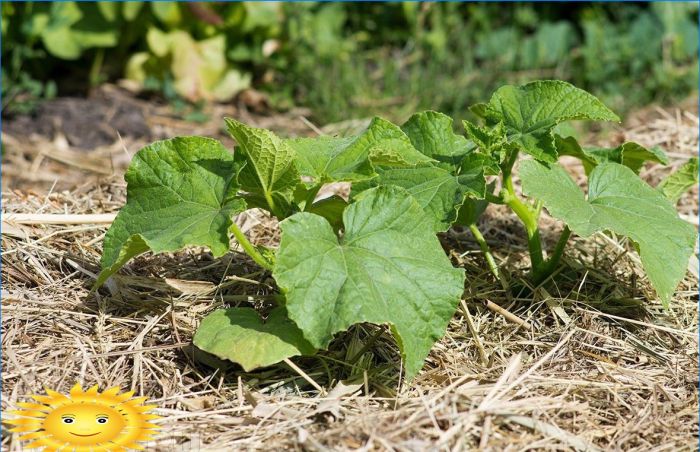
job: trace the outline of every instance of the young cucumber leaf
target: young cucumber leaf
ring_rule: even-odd
[[[464,271],[452,267],[433,231],[432,221],[408,192],[398,187],[387,186],[365,191],[345,211],[343,217],[345,228],[344,236],[338,239],[329,223],[321,217],[308,213],[295,214],[281,223],[282,237],[273,276],[286,295],[286,306],[290,317],[304,333],[305,338],[316,348],[325,348],[336,333],[347,330],[351,325],[362,322],[389,324],[405,361],[406,374],[409,379],[417,373],[435,341],[441,338],[463,292]]]
[[[366,180],[375,176],[374,166],[379,165],[395,167],[411,167],[430,163],[435,161],[415,150],[409,139],[399,127],[379,117],[373,119],[367,130],[357,136],[349,137],[334,137],[296,138],[284,140],[296,152],[298,168],[302,175],[313,178],[316,184],[340,181],[356,182]]]
[[[577,158],[581,160],[585,170],[588,175],[596,165],[605,162],[614,162],[630,167],[637,175],[647,161],[651,161],[666,164],[668,163],[668,159],[664,151],[657,147],[648,149],[634,142],[626,142],[614,148],[604,148],[592,147],[582,148],[574,138],[570,136],[565,138],[557,135],[555,138],[556,148],[559,155],[569,155]]]
[[[437,166],[429,165],[410,168],[377,168],[378,177],[370,181],[353,185],[353,195],[374,186],[383,185],[398,186],[404,188],[417,200],[419,204],[434,220],[434,231],[446,231],[457,218],[457,210],[467,196],[474,198],[483,198],[485,194],[485,182],[484,171],[488,166],[485,161],[491,159],[484,154],[477,153],[473,144],[468,142],[465,138],[454,134],[452,127],[452,119],[440,113],[427,111],[412,116],[402,128],[409,136],[413,145],[421,152],[438,160]]]
[[[312,355],[317,351],[304,338],[302,333],[294,323],[288,319],[284,308],[278,307],[273,310],[264,322],[253,308],[233,308],[216,310],[204,318],[193,339],[194,345],[201,349],[218,357],[238,363],[247,371],[275,364],[289,357],[303,355]]]
[[[666,177],[657,187],[671,202],[675,204],[685,192],[694,186],[698,186],[698,158],[694,157],[690,159],[675,172]]]
[[[465,120],[463,124],[467,135],[481,152],[475,155],[484,155],[482,157],[485,173],[489,175],[498,175],[500,172],[499,164],[502,163],[509,150],[518,147],[513,143],[508,143],[505,129],[502,122],[497,123],[493,128],[479,126]]]
[[[407,190],[430,217],[434,219],[433,231],[438,232],[447,230],[457,218],[457,209],[464,201],[466,196],[477,198],[483,198],[485,193],[485,180],[481,168],[476,168],[475,172],[467,172],[462,175],[456,176],[444,169],[430,166],[418,168],[379,170],[379,178],[371,182],[381,185],[399,186]]]
[[[602,163],[592,170],[589,180],[588,200],[562,167],[556,164],[549,167],[534,161],[523,161],[520,167],[520,172],[524,193],[542,201],[552,216],[566,222],[574,232],[582,236],[589,236],[598,231],[609,230],[628,237],[638,244],[641,260],[651,282],[663,303],[668,304],[679,282],[684,276],[697,234],[693,226],[679,218],[674,208],[664,196],[641,180],[630,168],[614,163]]]
[[[96,282],[96,288],[132,258],[149,250],[156,252],[174,251],[190,245],[208,246],[216,257],[222,255],[229,250],[228,230],[232,222],[232,216],[244,210],[245,202],[235,197],[237,191],[236,178],[239,167],[234,161],[233,155],[216,140],[200,137],[181,137],[153,143],[140,150],[134,157],[125,175],[127,183],[127,203],[120,211],[105,237],[102,261],[102,270]]]
[[[284,218],[291,212],[290,208],[294,190],[300,180],[299,175],[294,164],[295,154],[285,141],[279,138],[272,132],[268,130],[251,127],[230,118],[225,118],[228,131],[238,144],[236,151],[240,151],[244,156],[247,163],[241,171],[238,179],[242,190],[249,193],[253,204],[257,207],[265,207],[275,215]]]
[[[537,81],[517,87],[509,85],[499,88],[493,95],[484,112],[487,120],[492,123],[503,122],[508,136],[508,141],[515,144],[525,152],[542,161],[555,162],[557,157],[552,130],[558,123],[569,120],[589,119],[593,120],[620,121],[617,116],[592,95],[565,82],[559,81]]]
[[[438,161],[458,165],[463,158],[474,150],[474,145],[468,142],[465,137],[455,134],[453,128],[453,120],[449,116],[433,111],[424,111],[413,115],[401,128],[406,134],[415,148],[425,155]]]

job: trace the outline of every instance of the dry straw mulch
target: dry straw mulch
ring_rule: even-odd
[[[197,352],[189,344],[201,316],[220,306],[242,303],[268,303],[274,282],[236,249],[220,260],[197,248],[168,256],[140,256],[97,294],[89,294],[99,261],[106,224],[4,225],[2,241],[2,412],[48,387],[65,393],[76,381],[103,389],[116,385],[148,396],[161,416],[162,433],[149,450],[476,450],[696,450],[698,441],[697,265],[692,265],[669,310],[664,312],[654,297],[638,261],[623,238],[601,234],[590,240],[573,239],[557,281],[532,290],[522,278],[527,262],[523,233],[514,218],[498,210],[489,210],[481,225],[518,294],[509,298],[489,274],[478,248],[466,231],[452,231],[443,238],[455,263],[466,268],[468,284],[463,305],[454,317],[443,340],[436,345],[417,379],[402,383],[397,350],[385,329],[364,324],[343,335],[322,356],[292,360],[298,371],[284,364],[250,373]],[[38,179],[49,178],[64,165],[83,174],[83,184],[69,191],[20,189],[3,192],[3,212],[38,214],[112,214],[123,204],[125,188],[121,177],[104,174],[106,167],[89,159],[107,158],[119,162],[129,144],[120,142],[82,160],[68,148],[34,165]],[[651,110],[609,140],[632,139],[668,150],[675,166],[697,151],[698,117],[683,110]],[[16,166],[39,155],[28,140],[6,141],[2,159],[11,163],[4,179],[24,177]],[[254,212],[239,219],[258,243],[273,243],[279,235],[273,221]],[[697,218],[697,188],[680,202],[679,210],[690,222]],[[3,428],[3,450],[21,450],[18,439]],[[642,175],[655,182],[667,169],[651,166]],[[551,220],[544,239],[551,244],[560,225]],[[506,316],[484,307],[489,302],[507,309]]]

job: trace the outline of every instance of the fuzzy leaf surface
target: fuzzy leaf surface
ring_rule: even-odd
[[[362,322],[389,324],[405,362],[406,374],[409,379],[419,371],[434,342],[441,338],[463,292],[464,271],[452,267],[433,231],[433,222],[413,197],[399,187],[385,186],[363,192],[344,212],[345,234],[339,239],[326,219],[309,213],[299,213],[281,222],[282,238],[273,276],[286,295],[286,306],[290,317],[304,333],[305,338],[317,348],[325,348],[336,333],[347,330],[351,325]]]
[[[520,167],[520,172],[524,193],[542,201],[552,216],[566,222],[574,232],[584,237],[600,231],[609,230],[628,237],[638,244],[641,261],[650,281],[664,304],[668,304],[679,282],[685,274],[689,257],[692,253],[697,234],[693,226],[680,219],[674,207],[662,194],[645,183],[628,167],[614,163],[602,163],[592,170],[589,180],[588,199],[563,168],[558,163],[549,167],[534,161],[523,161]]]
[[[399,127],[379,117],[373,119],[368,128],[358,136],[344,137],[331,137],[323,136],[311,138],[293,138],[284,141],[296,152],[298,168],[302,175],[312,177],[316,183],[325,183],[337,181],[353,182],[366,180],[375,176],[374,166],[409,167],[430,163],[435,161],[416,150],[407,136]]]
[[[302,355],[313,355],[316,350],[305,340],[301,331],[287,316],[284,308],[275,308],[264,322],[254,308],[231,308],[216,310],[203,319],[193,339],[194,345],[201,349],[218,357],[238,363],[247,371],[272,365],[290,357]]]
[[[519,86],[506,85],[500,88],[494,93],[485,109],[486,120],[495,123],[502,122],[505,126],[509,142],[515,144],[525,152],[539,160],[552,163],[558,160],[552,130],[558,123],[569,120],[578,120],[587,119],[592,120],[619,121],[618,117],[594,96],[565,82],[559,81],[538,81]]]
[[[671,202],[676,203],[685,192],[694,186],[698,185],[698,158],[693,157],[676,171],[667,177],[658,185],[657,189],[661,191]]]
[[[444,169],[433,166],[416,168],[380,170],[380,176],[375,182],[380,185],[392,185],[404,188],[415,198],[418,203],[434,220],[434,232],[446,231],[457,218],[457,210],[467,196],[474,198],[483,198],[485,190],[485,179],[481,168],[477,168],[473,171],[468,171],[461,175],[456,176]]]
[[[415,148],[425,155],[440,162],[445,162],[457,165],[466,155],[474,150],[474,145],[468,142],[465,137],[454,133],[452,118],[444,114],[433,111],[424,111],[413,115],[401,127],[408,137]]]
[[[244,210],[245,202],[235,197],[238,188],[235,180],[239,168],[230,152],[218,141],[202,137],[179,137],[168,140],[159,141],[143,148],[135,155],[125,175],[127,186],[127,203],[120,211],[105,236],[101,272],[96,283],[98,287],[129,260],[137,255],[150,250],[156,253],[175,251],[187,246],[207,246],[215,256],[220,256],[229,250],[228,230],[232,222],[232,216]]]
[[[262,198],[267,202],[269,208],[275,215],[284,216],[293,196],[293,192],[299,181],[299,174],[294,164],[295,154],[285,141],[281,139],[269,130],[252,127],[230,118],[225,118],[227,129],[230,134],[238,143],[236,150],[242,153],[247,164],[241,170],[238,180],[243,190],[251,194],[251,199]]]

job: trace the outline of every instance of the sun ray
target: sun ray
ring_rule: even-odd
[[[18,407],[25,408],[31,410],[43,410],[47,412],[47,414],[50,410],[46,405],[34,403],[26,402],[18,402],[17,405]]]
[[[46,417],[48,413],[44,411],[32,410],[10,410],[8,413],[10,414],[34,418],[42,418]]]

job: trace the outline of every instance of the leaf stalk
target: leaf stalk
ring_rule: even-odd
[[[235,222],[233,222],[230,227],[230,231],[231,231],[238,242],[243,248],[246,253],[259,265],[267,270],[272,271],[273,267],[271,263],[266,259],[260,253],[250,242],[243,233]]]

